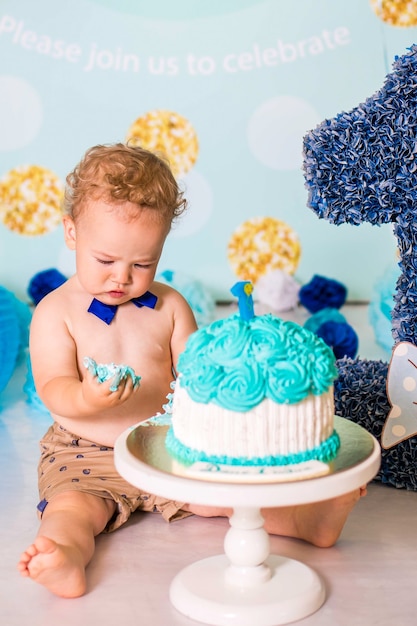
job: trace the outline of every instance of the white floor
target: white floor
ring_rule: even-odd
[[[36,469],[38,454],[37,442],[49,423],[48,417],[34,411],[27,404],[21,388],[25,370],[22,365],[0,397],[1,544],[0,563],[0,623],[6,626],[50,626],[54,625],[111,626],[118,624],[125,626],[190,626],[197,623],[180,614],[171,606],[168,595],[170,582],[180,569],[199,559],[223,553],[223,540],[229,524],[226,519],[204,519],[193,517],[168,525],[156,514],[135,514],[127,526],[113,534],[99,537],[95,557],[89,568],[89,591],[84,597],[74,600],[59,599],[29,580],[20,578],[15,567],[20,552],[34,537],[37,527],[35,508],[37,502]],[[315,548],[300,541],[277,537],[271,537],[272,553],[297,559],[311,566],[324,581],[327,593],[325,603],[317,612],[298,623],[308,626],[411,626],[416,623],[417,539],[417,494],[372,483],[367,497],[360,501],[351,515],[336,546],[329,549]],[[360,336],[360,357],[388,360],[388,355],[375,345],[373,333],[367,321],[367,307],[349,306],[342,311]],[[306,314],[300,309],[294,317],[302,322]]]

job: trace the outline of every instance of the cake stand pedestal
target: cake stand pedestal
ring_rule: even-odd
[[[292,473],[277,480],[272,476],[267,480],[250,477],[247,482],[234,482],[233,477],[216,475],[216,479],[197,478],[180,475],[165,448],[165,437],[169,426],[152,418],[121,434],[115,445],[115,465],[120,474],[132,484],[151,493],[179,501],[204,505],[234,508],[224,543],[225,554],[204,559],[191,564],[177,574],[170,586],[170,600],[176,609],[192,619],[217,626],[275,626],[299,620],[315,612],[325,602],[325,588],[319,576],[309,567],[299,561],[270,554],[269,536],[263,527],[262,508],[301,505],[330,499],[354,491],[374,478],[380,466],[380,448],[375,438],[358,425],[340,417],[335,417],[335,426],[341,440],[341,447],[327,474],[316,478],[298,479]]]

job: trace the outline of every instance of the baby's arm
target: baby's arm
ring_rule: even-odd
[[[181,352],[185,349],[185,345],[188,338],[197,328],[195,317],[190,307],[184,298],[179,294],[174,291],[173,300],[173,307],[174,325],[171,340],[171,346],[172,362],[176,373],[178,358]]]
[[[112,379],[100,383],[94,375],[86,369],[81,373],[78,369],[76,344],[69,331],[64,308],[58,294],[50,294],[38,304],[32,317],[30,336],[30,351],[32,370],[37,391],[44,404],[52,413],[66,417],[79,418],[94,416],[105,409],[114,407],[126,401],[137,390],[131,377],[121,380],[116,390],[112,390]]]

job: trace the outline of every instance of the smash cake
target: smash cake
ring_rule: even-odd
[[[239,467],[244,475],[251,468],[257,473],[274,468],[291,468],[308,465],[310,471],[322,473],[329,471],[328,465],[335,457],[341,444],[334,426],[333,382],[337,375],[334,354],[330,347],[312,332],[291,321],[284,321],[271,314],[254,316],[251,295],[252,283],[243,281],[231,290],[239,296],[239,312],[201,328],[190,336],[178,362],[178,377],[175,383],[171,411],[171,425],[166,436],[166,447],[175,464],[175,469],[204,468],[210,467],[234,473]]]

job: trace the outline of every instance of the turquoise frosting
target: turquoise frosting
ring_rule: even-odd
[[[131,376],[135,388],[140,386],[141,377],[137,376],[132,368],[124,364],[117,365],[113,363],[105,364],[98,364],[95,360],[90,357],[84,357],[83,362],[85,366],[93,376],[97,377],[98,382],[102,383],[110,379],[113,379],[112,385],[108,389],[113,392],[117,390],[121,381]]]
[[[337,376],[334,353],[325,342],[312,332],[291,321],[284,321],[270,314],[254,317],[246,322],[238,314],[218,320],[202,328],[189,337],[186,348],[179,358],[178,370],[181,374],[181,385],[195,402],[213,403],[232,411],[245,412],[251,410],[266,397],[279,404],[293,404],[299,402],[311,394],[320,395],[328,390]]]
[[[166,447],[172,457],[184,465],[189,466],[197,462],[204,462],[221,465],[242,466],[281,466],[292,465],[312,460],[316,460],[328,463],[334,459],[340,446],[340,438],[336,431],[327,439],[318,446],[312,449],[289,455],[284,455],[260,457],[232,457],[225,455],[210,455],[204,452],[189,448],[183,444],[175,437],[172,426],[166,434]]]

